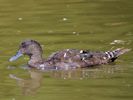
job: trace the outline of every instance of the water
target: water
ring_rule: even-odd
[[[133,98],[133,62],[132,51],[122,56],[117,60],[115,64],[106,65],[88,69],[80,69],[69,71],[40,72],[40,71],[26,69],[25,65],[28,59],[26,56],[13,63],[8,62],[8,59],[16,52],[21,41],[28,39],[34,39],[40,42],[43,48],[44,52],[44,57],[46,57],[52,53],[52,52],[66,48],[88,49],[95,50],[108,50],[120,47],[130,48],[133,49],[132,44],[133,46],[133,16],[132,9],[133,1],[129,0],[52,0],[54,1],[46,0],[41,1],[29,0],[0,0],[0,63],[0,100],[44,100],[42,99],[51,100],[82,100],[132,100]]]

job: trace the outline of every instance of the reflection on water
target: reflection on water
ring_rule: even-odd
[[[32,95],[36,93],[36,90],[40,87],[42,78],[42,73],[35,70],[28,70],[29,74],[30,74],[30,78],[28,79],[24,79],[16,76],[12,74],[8,75],[11,76],[9,77],[16,80],[17,82],[17,84],[20,88],[21,86],[22,92],[25,96],[26,95],[32,94]]]
[[[32,95],[36,94],[37,90],[41,87],[42,80],[48,77],[48,76],[52,78],[63,79],[67,79],[65,80],[72,79],[76,80],[79,79],[77,80],[91,79],[95,79],[99,78],[97,79],[104,78],[109,78],[112,73],[113,75],[115,71],[120,71],[121,69],[117,66],[113,66],[108,65],[104,66],[100,66],[100,69],[99,67],[85,68],[76,69],[70,70],[52,70],[42,71],[34,69],[31,68],[27,70],[30,75],[30,78],[28,79],[21,78],[13,74],[9,74],[9,76],[11,79],[15,79],[17,81],[17,85],[21,88],[23,96],[24,95]],[[28,66],[23,66],[24,68]],[[45,84],[44,82],[44,86],[45,88]],[[12,67],[14,68],[13,65]]]
[[[121,70],[117,67],[109,66],[102,66],[104,67],[100,66],[100,68],[95,67],[93,68],[84,68],[80,69],[66,70],[62,71],[64,70],[60,71],[53,71],[50,73],[52,77],[56,78],[69,79],[82,79],[80,80],[85,79],[90,79],[94,78],[92,79],[101,78],[108,78],[112,73],[113,75],[115,71],[119,71]]]

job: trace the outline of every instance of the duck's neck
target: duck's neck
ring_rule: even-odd
[[[35,54],[30,56],[30,60],[29,60],[28,64],[33,65],[38,64],[36,63],[40,63],[44,60],[43,59],[41,54]]]

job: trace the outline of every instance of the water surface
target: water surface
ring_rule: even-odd
[[[8,59],[16,52],[21,41],[28,39],[34,39],[40,42],[43,48],[44,52],[43,56],[46,57],[55,51],[68,48],[100,50],[106,51],[120,47],[130,48],[133,49],[133,12],[133,1],[129,0],[51,0],[35,0],[0,0],[0,63],[0,100],[60,100],[116,100],[133,100],[133,64],[133,53],[132,51],[122,56],[113,64],[100,66],[98,67],[86,69],[79,69],[72,71],[64,71],[42,72],[34,70],[23,69],[28,59],[26,56],[13,63],[8,62]]]

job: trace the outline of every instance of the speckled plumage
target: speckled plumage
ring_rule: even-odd
[[[86,67],[94,66],[96,65],[107,64],[114,61],[117,57],[129,51],[131,49],[127,49],[119,48],[113,51],[103,52],[96,52],[85,50],[70,49],[66,49],[61,51],[58,51],[49,56],[47,59],[43,59],[42,56],[42,49],[40,45],[37,41],[33,40],[29,40],[21,43],[19,49],[19,53],[27,55],[31,58],[30,59],[28,62],[29,65],[38,69],[45,70],[54,69],[58,70],[63,69],[67,70],[68,69],[72,69]],[[13,56],[10,60],[11,61],[15,60],[18,58],[15,56]],[[14,57],[16,58],[12,58]]]

